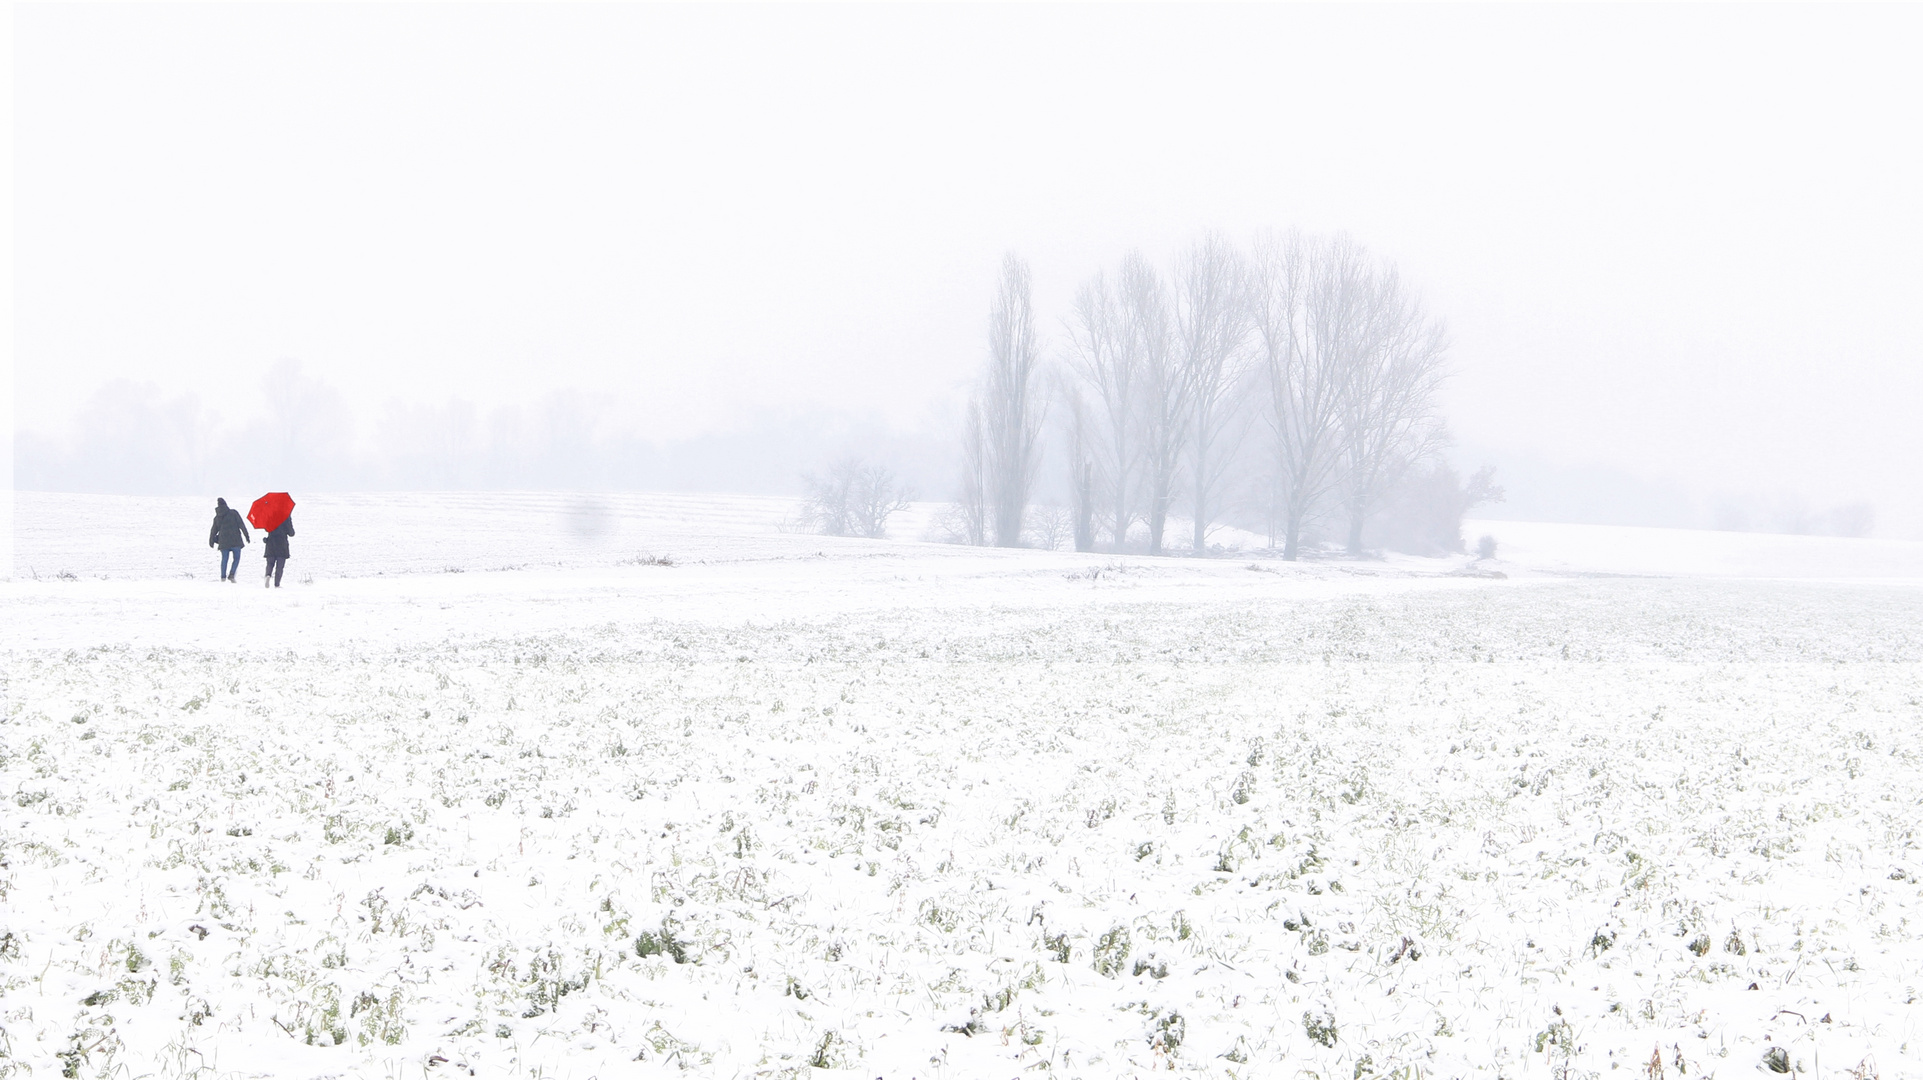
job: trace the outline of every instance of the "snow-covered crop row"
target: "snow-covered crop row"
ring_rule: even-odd
[[[1923,594],[1913,589],[1805,584],[1596,581],[1287,601],[1212,591],[1194,601],[859,611],[749,626],[632,619],[524,634],[503,618],[488,636],[279,650],[133,646],[11,650],[0,750],[0,1076],[277,1075],[803,1076],[810,1067],[879,1076],[1413,1076],[1744,1075],[1760,1070],[1916,1075],[1923,903]]]

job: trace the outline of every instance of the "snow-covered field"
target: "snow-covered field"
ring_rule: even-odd
[[[1503,544],[1502,578],[1463,575],[1465,559],[1285,564],[1268,558],[1151,559],[828,539],[781,531],[784,501],[660,496],[350,496],[303,499],[286,588],[262,590],[253,548],[238,585],[215,584],[203,501],[19,495],[14,582],[0,585],[0,1076],[646,1076],[1076,1076],[1556,1076],[1923,1075],[1923,545],[1482,523]]]

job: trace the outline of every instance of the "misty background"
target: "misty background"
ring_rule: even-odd
[[[1004,251],[1029,260],[1044,356],[1059,359],[1076,284],[1133,249],[1164,261],[1202,229],[1245,239],[1264,227],[1346,231],[1393,262],[1449,330],[1452,377],[1441,392],[1459,469],[1493,465],[1508,498],[1481,515],[1536,520],[1923,536],[1923,334],[1914,311],[1923,289],[1923,79],[1912,60],[1923,15],[1907,8],[475,8],[457,7],[45,8],[14,13],[14,484],[33,490],[250,496],[258,489],[549,489],[801,492],[803,474],[852,453],[885,463],[927,499],[954,498],[960,414],[986,350],[986,313]]]

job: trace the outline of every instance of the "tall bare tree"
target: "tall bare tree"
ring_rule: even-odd
[[[1239,408],[1244,377],[1244,347],[1250,337],[1245,260],[1223,236],[1210,232],[1196,241],[1182,258],[1175,273],[1174,308],[1177,361],[1190,415],[1186,442],[1190,502],[1193,509],[1193,549],[1197,556],[1205,553],[1207,532],[1216,511],[1214,502],[1234,453],[1245,411]]]
[[[1117,284],[1118,340],[1124,363],[1132,367],[1138,387],[1136,417],[1145,517],[1148,526],[1150,554],[1162,554],[1167,515],[1179,492],[1179,469],[1192,416],[1189,385],[1175,348],[1173,315],[1167,288],[1152,266],[1137,252],[1124,258]]]
[[[1102,520],[1115,550],[1122,549],[1136,513],[1133,501],[1138,489],[1142,455],[1139,409],[1140,379],[1138,350],[1128,348],[1126,322],[1121,302],[1112,290],[1106,274],[1098,274],[1079,288],[1068,324],[1068,365],[1079,385],[1069,390],[1089,413],[1076,415],[1098,475],[1091,483],[1098,486]]]
[[[1250,300],[1260,375],[1266,386],[1267,421],[1271,434],[1282,522],[1284,559],[1296,560],[1305,523],[1342,480],[1342,403],[1348,368],[1360,355],[1360,312],[1370,291],[1370,269],[1364,251],[1346,236],[1327,239],[1268,233],[1256,237]]]
[[[1000,285],[989,316],[989,360],[981,392],[981,414],[987,496],[997,546],[1014,547],[1021,545],[1023,517],[1039,467],[1041,429],[1045,408],[1041,386],[1041,365],[1033,315],[1030,273],[1026,262],[1011,253],[1004,257]]]
[[[1393,266],[1374,267],[1356,313],[1356,357],[1347,367],[1340,404],[1348,518],[1348,551],[1360,553],[1367,518],[1412,467],[1434,455],[1446,442],[1445,431],[1436,412],[1436,397],[1446,374],[1444,363],[1448,339],[1441,323],[1430,317],[1407,291]]]

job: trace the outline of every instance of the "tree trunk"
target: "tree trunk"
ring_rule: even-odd
[[[1292,509],[1286,517],[1283,557],[1286,561],[1296,561],[1299,553],[1299,538],[1301,527],[1301,515]]]
[[[1363,507],[1359,503],[1351,505],[1349,519],[1348,542],[1347,550],[1350,555],[1359,555],[1363,553],[1363,534],[1366,517]]]
[[[1163,536],[1166,519],[1167,500],[1165,487],[1159,485],[1151,494],[1151,505],[1148,516],[1149,538],[1149,555],[1160,556],[1163,552]]]
[[[1026,506],[1005,495],[996,510],[995,521],[996,546],[1013,549],[1022,545],[1022,521]]]
[[[1092,463],[1084,462],[1078,485],[1078,496],[1075,502],[1075,517],[1074,528],[1076,551],[1081,552],[1092,552],[1094,548],[1094,516]]]

